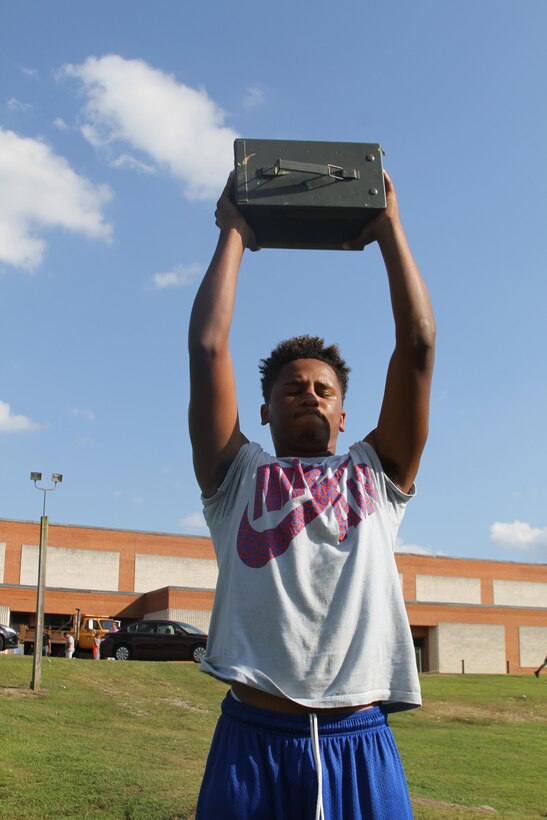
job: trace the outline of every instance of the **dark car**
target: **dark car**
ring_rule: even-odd
[[[171,661],[192,660],[197,663],[201,662],[206,653],[207,634],[187,623],[163,620],[144,620],[129,625],[116,632],[109,633],[100,644],[100,658],[113,658],[117,660],[140,660]]]
[[[17,632],[11,628],[0,624],[0,652],[6,649],[17,648],[19,644],[19,641]]]

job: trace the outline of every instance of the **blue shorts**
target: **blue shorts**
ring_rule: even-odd
[[[317,716],[314,727],[308,715],[285,715],[241,703],[229,694],[222,703],[222,710],[212,742],[196,811],[196,820],[313,820],[320,817],[330,820],[412,820],[412,811],[405,777],[397,748],[384,712],[379,706],[344,716]],[[318,810],[322,799],[322,813]]]

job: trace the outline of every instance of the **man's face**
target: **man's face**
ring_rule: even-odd
[[[261,406],[261,424],[269,424],[276,454],[280,456],[320,456],[335,453],[338,432],[344,432],[345,418],[342,403],[342,391],[335,371],[324,361],[313,359],[297,359],[283,366],[273,386],[269,402]]]

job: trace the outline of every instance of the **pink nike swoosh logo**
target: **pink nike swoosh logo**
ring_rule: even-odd
[[[331,478],[313,484],[312,495],[311,499],[292,509],[277,526],[260,532],[255,530],[250,523],[246,507],[240,523],[237,540],[238,554],[243,563],[252,568],[260,568],[266,565],[271,559],[279,557],[287,550],[293,539],[333,501],[333,493],[337,493],[338,484],[349,462],[349,457],[341,463]],[[298,466],[302,475],[302,487],[306,484],[301,465]]]
[[[318,509],[313,500],[309,500],[291,510],[277,526],[260,532],[256,531],[249,522],[247,507],[244,511],[239,528],[237,540],[238,555],[244,564],[252,568],[260,568],[266,565],[271,559],[276,558],[285,552],[294,538],[313,520],[319,515],[322,510]]]

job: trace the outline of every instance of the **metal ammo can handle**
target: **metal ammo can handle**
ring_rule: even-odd
[[[327,176],[337,181],[352,180],[356,180],[360,178],[360,172],[355,169],[344,169],[343,167],[329,163],[325,165],[280,159],[279,158],[271,168],[262,168],[258,169],[258,175],[270,177],[287,174],[293,172],[299,172],[313,174],[317,176]]]

